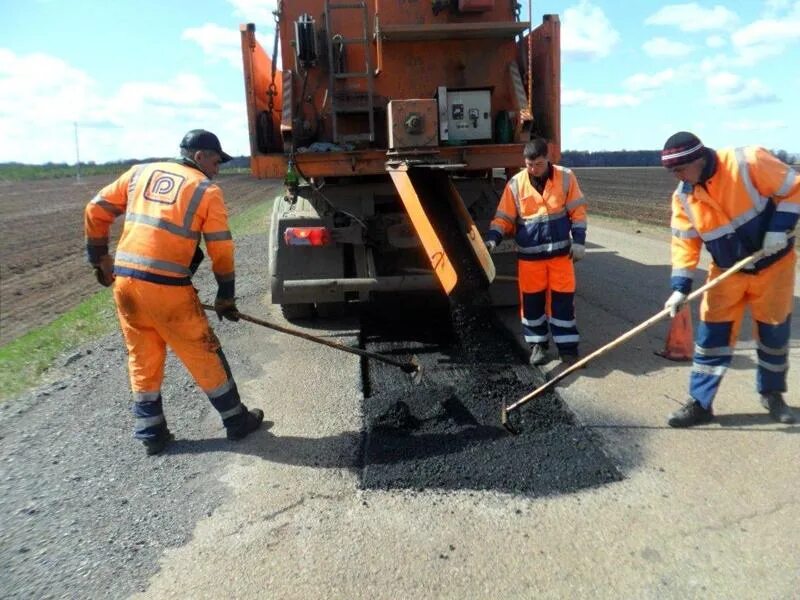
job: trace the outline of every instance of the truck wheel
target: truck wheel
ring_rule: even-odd
[[[330,302],[328,303],[319,303],[316,305],[318,317],[322,319],[335,319],[345,316],[347,306],[345,302]]]
[[[310,303],[294,303],[292,304],[281,304],[281,311],[284,318],[289,321],[308,319],[312,318],[314,305]]]

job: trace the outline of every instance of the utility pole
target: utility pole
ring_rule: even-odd
[[[75,120],[74,125],[75,140],[76,162],[76,183],[79,183],[81,179],[80,172],[80,159],[79,154],[78,131],[78,122]]]

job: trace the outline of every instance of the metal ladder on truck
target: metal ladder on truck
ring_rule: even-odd
[[[334,143],[363,142],[375,142],[374,92],[374,74],[372,70],[368,28],[368,14],[366,1],[349,2],[325,0],[325,19],[327,31],[328,54],[332,127],[332,135]],[[362,17],[362,36],[358,38],[345,38],[339,34],[333,35],[332,16],[333,11],[360,10]],[[337,82],[342,80],[366,78],[367,85],[366,102],[348,102],[341,98],[337,98]],[[337,59],[345,59],[347,45],[362,44],[365,60],[365,71],[339,72]],[[345,114],[368,114],[369,132],[340,134],[338,124],[339,116]],[[334,53],[334,47],[338,47],[338,53]]]

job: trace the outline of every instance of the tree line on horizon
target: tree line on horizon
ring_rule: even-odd
[[[173,157],[167,158],[152,157],[144,159],[131,159],[98,163],[91,161],[80,163],[79,168],[73,163],[59,163],[29,164],[14,162],[0,163],[0,180],[12,181],[36,179],[46,179],[64,177],[75,177],[79,172],[81,176],[104,175],[121,173],[132,165],[147,162],[173,160]],[[660,150],[585,151],[565,150],[558,164],[568,167],[652,167],[661,166]],[[239,171],[250,168],[250,156],[239,156],[221,166],[221,172]],[[793,155],[782,149],[771,151],[778,158],[787,164],[800,164],[800,155]]]

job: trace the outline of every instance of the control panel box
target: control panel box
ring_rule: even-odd
[[[441,87],[438,90],[438,96],[440,120],[440,138],[451,143],[457,143],[465,141],[488,141],[492,139],[491,90],[452,90]]]
[[[389,100],[387,107],[388,125],[388,142],[389,148],[394,150],[433,147],[438,146],[438,108],[436,99]]]

